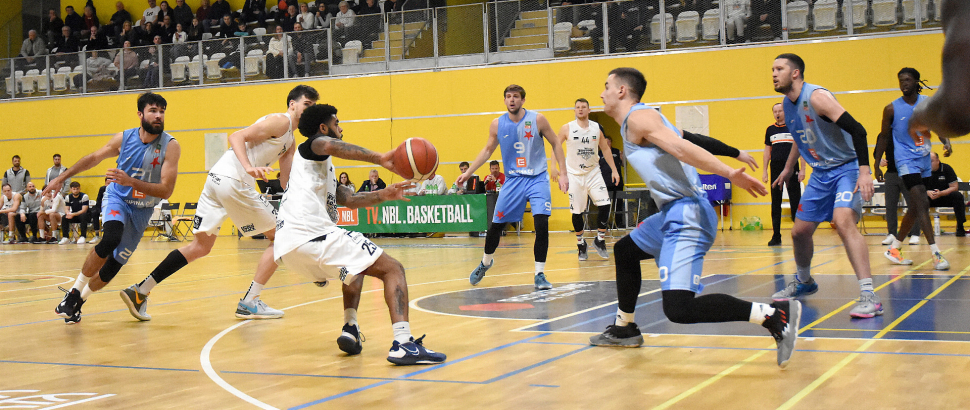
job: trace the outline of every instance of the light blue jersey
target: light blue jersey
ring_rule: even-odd
[[[797,101],[793,102],[788,98],[783,98],[783,107],[788,125],[800,154],[814,169],[833,169],[851,161],[857,161],[857,157],[850,134],[834,123],[838,119],[829,119],[834,122],[824,120],[819,116],[809,100],[813,92],[825,88],[805,82]]]
[[[543,139],[539,131],[537,123],[537,113],[523,108],[524,116],[519,122],[513,122],[509,117],[509,113],[502,115],[499,119],[497,131],[497,136],[500,146],[506,175],[511,177],[522,176],[534,176],[544,173],[547,169],[547,163]]]
[[[927,140],[921,138],[919,143],[915,142],[909,133],[909,120],[912,116],[915,107],[928,97],[919,95],[916,104],[910,105],[901,97],[892,102],[894,113],[892,125],[892,134],[895,152],[894,153],[896,161],[918,159],[929,155],[931,148]]]
[[[703,190],[696,168],[684,163],[672,155],[653,145],[645,147],[630,143],[626,138],[627,130],[627,121],[633,112],[640,110],[653,108],[642,103],[638,103],[632,107],[623,122],[621,129],[625,151],[628,162],[637,172],[644,181],[658,207],[663,208],[665,204],[674,200],[687,197],[700,196],[706,199],[706,194]],[[667,120],[661,113],[662,122],[679,137],[683,137],[680,131]]]
[[[150,183],[159,183],[161,179],[161,171],[168,145],[175,138],[164,132],[154,140],[148,143],[142,142],[139,135],[140,128],[133,128],[123,132],[123,139],[117,161],[117,168],[123,171],[132,177]],[[133,208],[153,208],[161,199],[153,197],[132,188],[113,183],[108,186],[104,195],[118,198]]]

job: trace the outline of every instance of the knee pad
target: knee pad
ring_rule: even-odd
[[[124,229],[124,224],[119,221],[109,221],[103,224],[102,235],[102,239],[95,247],[95,251],[98,256],[102,258],[107,258],[120,245]]]
[[[549,215],[535,215],[534,220],[535,230],[537,235],[548,235],[548,223]]]
[[[599,206],[598,212],[597,225],[598,229],[608,229],[608,222],[610,210],[610,205]]]
[[[695,323],[694,322],[690,305],[695,296],[693,292],[682,290],[670,290],[662,292],[662,301],[664,313],[669,320],[674,323],[685,324]]]
[[[581,214],[572,214],[572,224],[575,232],[580,232],[584,230],[584,222],[583,218]]]
[[[117,274],[120,270],[123,265],[119,262],[113,257],[109,257],[105,263],[99,271],[99,275],[102,282],[109,283]]]

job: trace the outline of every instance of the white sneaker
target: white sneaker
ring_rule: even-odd
[[[895,239],[895,236],[891,234],[890,234],[880,243],[883,245],[891,245]]]
[[[915,235],[914,235],[912,236],[911,236],[908,243],[910,244],[908,245],[919,245],[920,241],[920,237]]]
[[[63,237],[59,243],[59,245],[68,245],[66,244],[70,243],[70,239],[65,237],[64,239]]]
[[[81,245],[82,245],[86,243],[86,241],[85,237],[81,237],[77,240],[76,244]]]
[[[98,243],[98,242],[100,238],[96,236],[92,238],[92,239],[89,243],[93,245]]]

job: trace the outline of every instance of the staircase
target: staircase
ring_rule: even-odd
[[[385,49],[390,43],[389,55],[391,60],[400,60],[404,58],[404,44],[411,46],[417,39],[430,34],[431,27],[428,22],[410,22],[412,23],[398,24],[392,24],[388,25],[388,29],[390,42],[385,39],[385,33],[381,31],[378,40],[372,42],[371,48],[364,50],[362,56],[359,61],[363,63],[376,62],[380,62],[384,61]]]
[[[531,11],[521,12],[519,17],[509,35],[504,41],[504,45],[499,47],[499,51],[507,51],[549,48],[549,29],[546,9],[537,11]]]

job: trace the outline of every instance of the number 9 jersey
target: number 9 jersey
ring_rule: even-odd
[[[541,174],[547,170],[547,162],[543,139],[539,131],[537,123],[537,112],[521,108],[525,112],[523,118],[518,122],[513,122],[507,112],[498,119],[497,137],[500,145],[506,176],[532,176]]]

